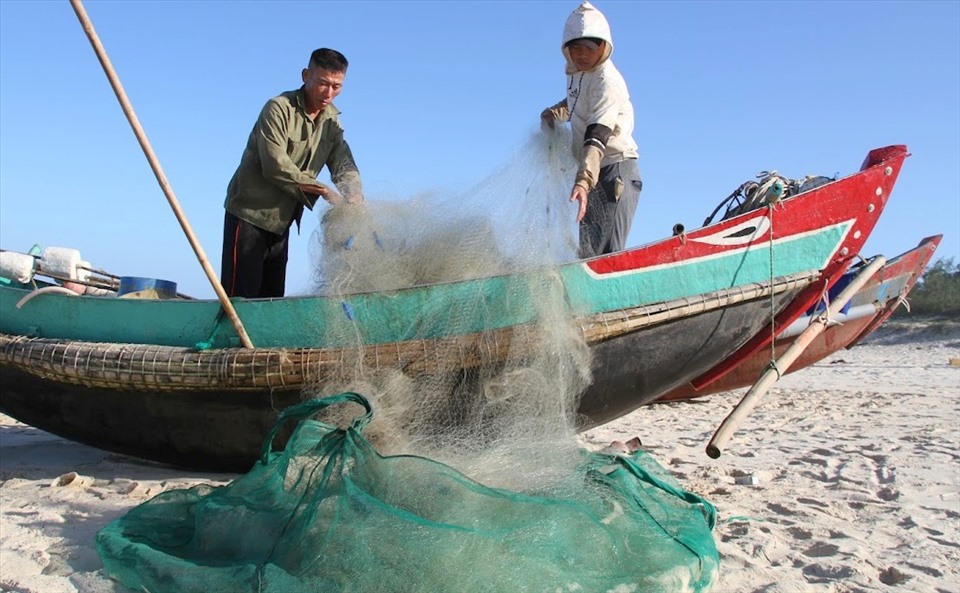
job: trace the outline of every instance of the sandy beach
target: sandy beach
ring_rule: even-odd
[[[581,435],[583,446],[596,449],[637,436],[658,462],[671,471],[685,488],[702,495],[717,506],[718,520],[714,535],[721,557],[720,579],[713,591],[767,593],[804,592],[960,592],[960,368],[949,361],[960,357],[960,324],[909,322],[890,322],[862,344],[779,381],[715,461],[703,452],[714,430],[745,390],[691,401],[649,406]],[[95,532],[155,494],[204,482],[226,484],[232,475],[195,473],[144,462],[69,442],[0,415],[0,591],[24,593],[128,592],[105,574],[93,543]]]

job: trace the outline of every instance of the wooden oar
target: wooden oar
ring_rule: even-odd
[[[759,404],[761,399],[769,389],[789,368],[808,346],[816,336],[823,332],[832,317],[836,317],[851,298],[887,261],[883,256],[876,256],[844,289],[830,304],[825,312],[816,318],[797,338],[775,363],[775,367],[766,370],[720,425],[706,448],[708,456],[715,459],[719,457],[723,448],[738,428],[743,419]]]
[[[224,310],[230,319],[244,347],[253,349],[253,345],[248,336],[243,325],[217,277],[179,204],[128,98],[103,46],[80,0],[70,1],[116,95],[126,116],[167,199],[187,237],[208,279],[213,287]]]

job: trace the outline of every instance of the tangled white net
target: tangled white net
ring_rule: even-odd
[[[559,128],[556,132],[533,134],[511,162],[464,194],[425,194],[406,201],[379,201],[369,196],[364,204],[329,208],[311,240],[315,292],[335,296],[367,292],[387,293],[409,287],[520,273],[523,288],[506,296],[536,306],[539,347],[511,349],[504,360],[492,364],[411,378],[400,369],[366,368],[358,362],[335,380],[315,387],[317,396],[352,390],[365,395],[375,406],[374,422],[364,432],[382,454],[417,454],[451,465],[481,483],[519,490],[538,490],[581,460],[576,438],[576,401],[590,379],[590,354],[565,299],[557,265],[576,259],[575,206],[567,201],[575,168],[569,150],[570,132]],[[419,338],[482,321],[480,333],[492,340],[503,340],[500,321],[488,313],[482,291],[459,293],[456,302],[418,309],[416,331]],[[362,348],[361,331],[345,316],[340,327],[323,330],[329,335]],[[389,319],[383,323],[403,323],[409,320]],[[348,419],[356,410],[342,411]]]

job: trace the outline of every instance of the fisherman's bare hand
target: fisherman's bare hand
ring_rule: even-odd
[[[577,222],[581,222],[584,217],[586,212],[588,191],[581,185],[578,184],[573,187],[570,197],[570,202],[579,202],[579,205],[577,218]]]
[[[319,194],[331,205],[336,205],[342,203],[344,200],[342,196],[336,191],[331,188],[323,188],[323,191]]]
[[[344,199],[333,189],[325,186],[310,184],[298,184],[300,189],[306,194],[321,197],[332,205],[341,203]],[[314,208],[311,204],[310,209]]]

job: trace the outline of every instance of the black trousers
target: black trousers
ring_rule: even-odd
[[[229,212],[225,212],[221,274],[221,282],[228,296],[259,298],[283,297],[285,289],[285,276],[288,257],[289,229],[281,236],[255,226],[234,216]]]

